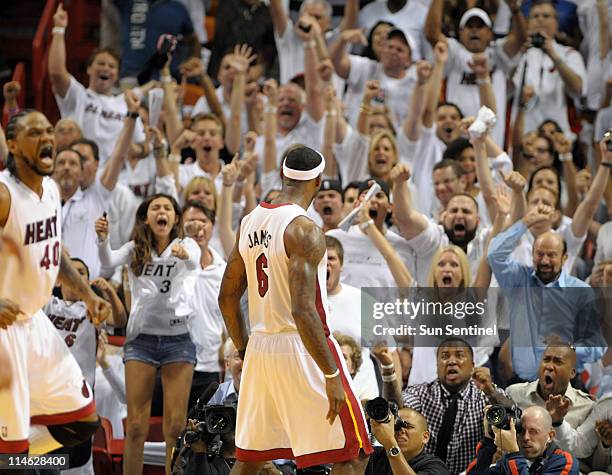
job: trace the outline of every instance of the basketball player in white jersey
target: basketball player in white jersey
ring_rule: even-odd
[[[331,338],[326,323],[326,247],[323,232],[307,215],[306,211],[319,189],[325,161],[319,153],[307,147],[297,146],[286,152],[283,162],[283,183],[281,193],[271,204],[262,203],[243,219],[234,248],[229,258],[220,291],[219,302],[229,333],[238,351],[245,356],[239,395],[236,434],[236,463],[231,473],[235,475],[259,473],[265,461],[276,459],[295,459],[299,468],[334,462],[333,474],[364,474],[368,454],[372,452],[361,407],[354,394],[343,358],[337,343]],[[248,292],[251,337],[247,332],[240,310],[240,298],[246,288]]]
[[[52,289],[58,277],[64,285],[69,286],[86,303],[90,317],[95,324],[100,323],[110,315],[111,308],[109,304],[95,295],[85,280],[74,270],[67,255],[61,248],[61,204],[57,187],[50,177],[54,167],[55,147],[53,128],[44,115],[36,111],[26,110],[12,117],[7,127],[6,136],[10,154],[7,161],[7,170],[0,172],[0,224],[5,235],[13,239],[20,246],[24,261],[23,274],[0,275],[0,346],[7,352],[13,368],[13,383],[9,390],[0,391],[0,453],[46,453],[63,446],[72,446],[89,438],[99,426],[91,389],[84,379],[81,370],[57,332],[41,309],[51,296]]]

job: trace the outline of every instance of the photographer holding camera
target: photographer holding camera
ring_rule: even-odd
[[[424,450],[430,436],[425,417],[415,410],[408,408],[402,408],[399,412],[391,410],[384,421],[379,422],[370,416],[370,423],[373,434],[383,447],[376,447],[365,473],[373,473],[377,475],[412,475],[423,473],[430,475],[449,475],[450,473],[444,462],[437,457],[428,453]],[[374,402],[386,400],[381,398],[375,398]],[[366,405],[366,411],[371,414]]]
[[[579,475],[579,465],[577,461],[571,454],[560,449],[554,441],[555,435],[550,414],[543,408],[539,406],[531,406],[522,413],[522,417],[518,423],[511,417],[490,418],[488,413],[494,408],[488,407],[484,419],[485,436],[477,447],[477,457],[467,468],[466,474],[481,475],[486,474],[497,475],[508,473],[519,475],[535,474],[542,475]],[[495,465],[491,466],[496,450],[503,452],[501,458]],[[491,419],[497,420],[493,426]]]
[[[523,55],[514,77],[514,87],[520,87],[523,71],[525,71],[525,85],[534,91],[532,98],[525,106],[524,131],[535,130],[545,119],[554,119],[558,122],[565,135],[571,134],[568,119],[566,93],[573,99],[580,99],[586,82],[586,72],[584,62],[579,52],[570,47],[562,45],[555,41],[559,26],[554,3],[549,0],[537,0],[532,3],[529,11],[528,26],[530,37],[527,50]]]

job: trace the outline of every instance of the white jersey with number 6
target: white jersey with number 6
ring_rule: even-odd
[[[13,239],[21,249],[24,262],[21,272],[16,272],[16,268],[0,270],[0,297],[9,299],[16,303],[26,315],[20,314],[19,319],[29,318],[39,310],[48,302],[59,271],[61,256],[61,202],[59,192],[54,181],[48,177],[43,177],[43,193],[41,197],[11,174],[7,169],[0,173],[0,182],[6,186],[10,194],[10,208],[7,221],[3,230],[4,235]]]
[[[245,264],[248,286],[249,316],[251,331],[266,333],[297,332],[297,328],[292,313],[289,279],[289,260],[284,243],[284,233],[289,224],[300,216],[308,217],[306,211],[297,204],[274,205],[263,202],[241,221],[239,251]],[[328,308],[326,286],[326,269],[327,255],[325,254],[318,265],[316,287],[316,307],[323,324],[326,335],[329,335],[326,320],[325,309]]]

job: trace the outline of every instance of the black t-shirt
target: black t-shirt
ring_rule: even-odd
[[[450,475],[450,472],[442,460],[435,456],[423,451],[408,462],[412,469],[419,475]],[[366,471],[366,475],[393,475],[393,473],[384,447],[375,447]]]

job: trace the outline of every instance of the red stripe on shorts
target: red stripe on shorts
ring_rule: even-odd
[[[13,454],[19,454],[23,453],[27,451],[29,447],[29,443],[27,439],[22,440],[10,441],[5,441],[0,438],[0,453]]]
[[[330,334],[330,331],[327,325],[326,318],[326,313],[322,301],[321,293],[318,278],[317,276],[316,283],[316,298],[315,302],[316,308],[320,318],[323,325],[325,335],[327,338]]]
[[[89,404],[80,409],[70,412],[47,415],[37,415],[30,418],[30,424],[46,425],[58,425],[77,421],[96,412],[95,402],[92,400]]]
[[[258,462],[269,461],[279,459],[295,459],[295,456],[290,448],[281,448],[258,451],[256,450],[247,450],[236,447],[236,460],[243,462]]]

